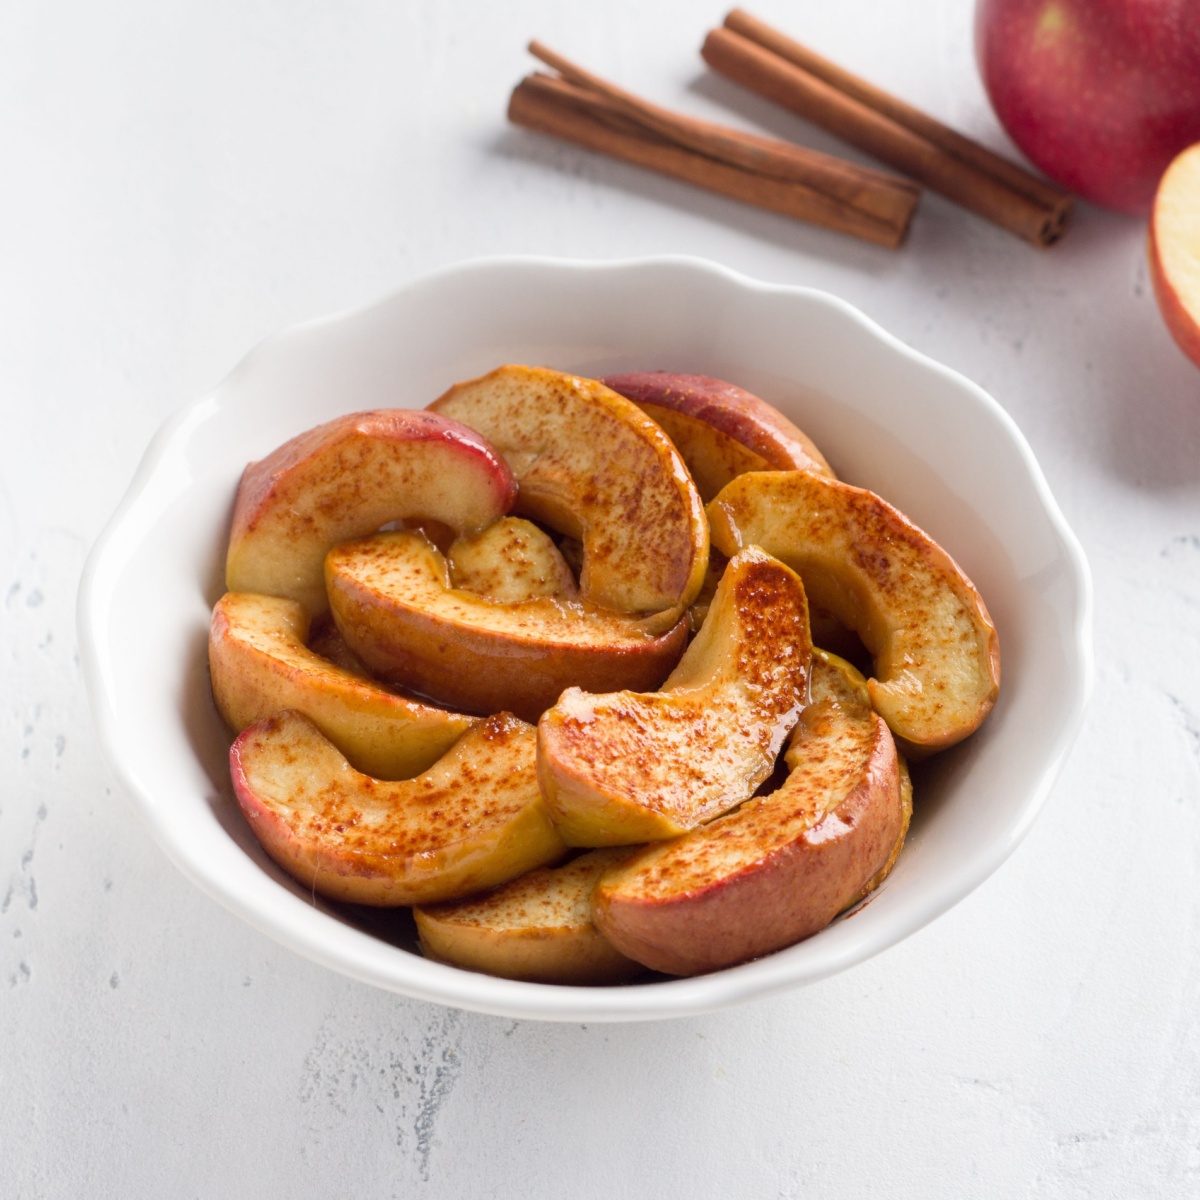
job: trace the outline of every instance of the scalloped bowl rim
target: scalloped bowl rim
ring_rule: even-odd
[[[259,343],[215,390],[177,411],[153,437],[120,504],[91,551],[83,574],[77,612],[84,679],[105,755],[157,841],[188,878],[254,927],[308,958],[364,982],[415,998],[503,1016],[568,1021],[645,1020],[713,1011],[829,977],[886,950],[954,906],[996,870],[1020,843],[1041,810],[1077,736],[1094,680],[1091,577],[1082,549],[1069,528],[1025,439],[1007,413],[976,384],[902,343],[848,303],[819,289],[759,282],[701,258],[665,256],[600,262],[527,257],[476,259],[425,276],[373,303],[292,327]],[[721,350],[721,330],[739,323],[741,309],[758,307],[759,322],[780,319],[789,306],[811,319],[835,342],[845,337],[858,358],[887,360],[890,370],[923,383],[922,392],[945,389],[956,405],[936,416],[991,435],[993,451],[1007,462],[1006,480],[1041,539],[1038,575],[1012,585],[1027,606],[1034,593],[1058,631],[1051,647],[1061,657],[1054,710],[1036,717],[1052,724],[1034,762],[1022,764],[1021,790],[998,825],[960,861],[936,850],[950,864],[933,880],[921,878],[924,859],[904,875],[905,855],[892,878],[903,897],[889,908],[887,886],[855,913],[794,948],[712,975],[607,988],[573,988],[496,979],[428,961],[344,921],[333,910],[300,897],[280,879],[261,889],[241,868],[241,859],[265,876],[274,866],[237,846],[235,827],[220,825],[220,802],[189,793],[183,806],[162,803],[161,787],[142,768],[195,790],[194,763],[152,757],[119,695],[141,670],[161,702],[178,702],[179,678],[140,660],[127,632],[119,646],[112,639],[122,589],[151,566],[153,538],[165,535],[163,509],[212,479],[193,480],[186,468],[188,451],[255,380],[274,370],[296,374],[311,343],[319,344],[398,313],[403,320],[428,323],[435,335],[437,306],[474,301],[483,287],[506,287],[505,321],[544,304],[544,321],[570,321],[539,296],[567,286],[582,310],[599,303],[598,324],[636,338],[643,324],[663,320],[686,342],[691,314],[711,334],[696,353],[731,362],[741,348]],[[840,421],[859,418],[863,402],[839,400],[816,389],[802,426],[836,460],[811,426],[829,404],[841,403]],[[855,449],[905,428],[886,415],[890,425],[862,426]],[[650,295],[659,302],[635,327],[621,302]],[[913,448],[889,443],[874,462],[876,471]],[[930,828],[954,807],[954,775]],[[246,403],[247,419],[283,401]],[[266,450],[230,452],[239,466]],[[446,383],[472,374],[447,363]],[[201,687],[194,662],[182,685]],[[739,335],[752,341],[759,326],[744,324]],[[584,372],[577,353],[562,368]],[[1008,659],[1001,704],[1009,703]],[[829,369],[853,372],[858,367],[842,361]],[[177,577],[167,572],[159,582],[175,586]],[[970,776],[973,762],[951,768]],[[1020,554],[1010,533],[1007,555]],[[195,573],[187,560],[176,574]]]

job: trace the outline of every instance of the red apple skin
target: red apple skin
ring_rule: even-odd
[[[976,48],[983,81],[997,116],[1016,144],[1040,169],[1063,186],[1098,205],[1139,215],[1149,210],[1159,178],[1179,150],[1200,139],[1200,10],[1194,0],[978,0],[976,11]]]
[[[808,469],[832,476],[833,472],[815,444],[796,426],[771,405],[738,386],[713,377],[657,371],[646,371],[609,376],[601,380],[606,386],[641,406],[658,406],[704,422],[759,455],[767,465],[764,469]]]

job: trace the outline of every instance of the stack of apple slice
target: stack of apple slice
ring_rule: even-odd
[[[234,788],[244,814],[266,852],[307,888],[338,901],[412,907],[429,957],[509,977],[561,983],[619,983],[646,969],[688,975],[740,963],[806,938],[880,884],[901,851],[912,806],[904,757],[937,752],[973,732],[993,705],[1000,680],[996,633],[978,592],[943,550],[880,497],[838,481],[810,439],[765,402],[721,380],[650,372],[595,381],[539,368],[508,366],[454,387],[426,410],[356,413],[300,435],[245,471],[234,509],[225,594],[212,614],[210,664],[214,699],[236,738],[230,751]],[[874,660],[872,679],[812,642],[850,642]]]

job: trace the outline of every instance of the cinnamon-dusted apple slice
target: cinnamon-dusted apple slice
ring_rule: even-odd
[[[747,471],[805,469],[832,476],[830,465],[808,436],[774,407],[748,391],[726,381],[707,376],[654,371],[606,376],[601,382],[632,401],[666,431],[686,463],[705,502],[710,500],[732,479]]]
[[[553,597],[569,600],[578,598],[578,588],[573,574],[559,548],[547,533],[531,522],[517,517],[505,517],[476,535],[457,539],[447,550],[447,559],[452,587],[475,592],[493,601],[511,603],[541,597]]]
[[[650,847],[605,874],[593,894],[593,920],[618,950],[654,969],[676,975],[693,975],[729,966],[781,949],[817,932],[860,897],[868,881],[881,882],[881,871],[898,853],[906,820],[899,762],[894,741],[884,722],[873,712],[864,679],[849,664],[817,650],[813,658],[811,702],[801,715],[785,757],[790,772],[781,788],[677,839]]]
[[[753,546],[735,556],[724,572],[706,620],[677,667],[658,692],[597,695],[570,688],[538,723],[539,778],[553,817],[568,844],[583,846],[627,844],[673,837],[747,800],[772,771],[779,751],[806,699],[811,648],[804,590],[796,573]]]
[[[428,772],[408,781],[385,782],[357,772],[306,716],[285,709],[242,731],[229,752],[233,785],[246,820],[268,854],[305,887],[332,899],[382,907],[437,903],[488,889],[560,858],[566,850],[547,815],[536,781],[534,729],[504,712],[473,727]]]
[[[310,627],[304,608],[294,600],[246,593],[228,593],[215,605],[210,626],[209,659],[213,695],[222,717],[235,733],[283,708],[298,709],[310,718],[359,771],[385,779],[405,779],[424,771],[446,752],[478,719],[394,694],[373,681],[317,654],[305,645]]]
[[[857,633],[874,660],[875,677],[869,683],[872,702],[909,754],[927,753],[950,746],[975,730],[994,705],[1001,679],[997,633],[980,594],[949,554],[900,512],[872,492],[807,472],[769,472],[743,475],[729,484],[708,507],[713,543],[729,555],[743,545],[758,545],[799,571],[812,603],[828,609]]]
[[[327,557],[325,576],[334,618],[349,645],[377,675],[456,708],[485,713],[506,709],[533,721],[572,683],[599,690],[657,687],[682,655],[687,636],[684,619],[663,635],[648,632],[644,621],[592,604],[544,596],[507,604],[491,601],[473,592],[452,588],[445,558],[422,536],[394,531],[339,545]]]
[[[626,613],[662,613],[659,628],[671,627],[700,589],[707,559],[708,535],[701,500],[681,458],[663,430],[632,403],[596,381],[541,368],[507,365],[475,380],[457,384],[430,406],[434,411],[467,424],[495,444],[507,460],[519,484],[518,510],[582,541],[584,556],[579,585],[584,599]]]
[[[226,562],[226,590],[282,596],[300,601],[314,618],[327,610],[322,571],[325,553],[336,542],[365,535],[395,520],[427,518],[445,524],[461,535],[480,531],[511,510],[516,494],[515,482],[503,459],[477,432],[444,416],[410,410],[376,410],[343,416],[293,438],[264,459],[246,467],[237,495]]]
[[[425,956],[470,970],[507,978],[555,984],[593,985],[622,983],[643,972],[644,968],[617,951],[598,931],[591,920],[591,893],[601,875],[630,856],[629,849],[607,849],[588,852],[561,866],[534,870],[483,896],[443,905],[416,908],[413,912]]]

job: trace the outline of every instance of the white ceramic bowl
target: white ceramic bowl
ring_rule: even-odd
[[[804,288],[763,285],[701,260],[666,258],[609,264],[507,259],[468,264],[430,276],[367,308],[308,324],[276,336],[251,353],[215,391],[179,412],[155,437],[116,515],[91,553],[80,593],[79,626],[85,676],[103,745],[143,817],[173,861],[199,886],[259,929],[303,955],[365,982],[418,998],[495,1014],[570,1021],[641,1020],[713,1010],[831,976],[889,947],[952,907],[996,869],[1018,844],[1042,807],[1080,725],[1092,678],[1090,578],[1086,564],[1023,437],[1003,410],[977,386],[901,344],[841,300]],[[702,977],[605,988],[569,988],[500,980],[427,961],[416,954],[403,916],[358,923],[291,881],[261,852],[238,812],[227,773],[228,739],[211,701],[205,664],[209,611],[222,592],[224,540],[241,469],[293,435],[340,413],[373,407],[424,406],[451,384],[506,362],[542,364],[590,376],[625,370],[660,368],[728,378],[774,403],[812,436],[844,479],[879,491],[950,550],[981,590],[999,629],[1004,672],[1000,702],[980,733],[920,770],[912,835],[897,867],[873,901],[805,942],[758,961]]]

